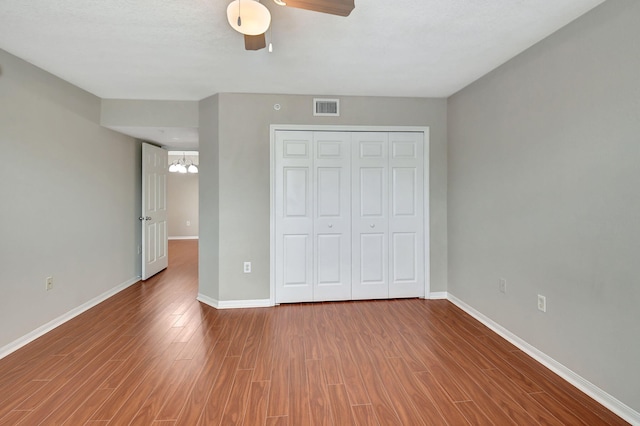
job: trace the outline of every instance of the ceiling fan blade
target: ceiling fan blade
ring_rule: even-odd
[[[244,35],[245,47],[246,50],[258,50],[262,49],[266,47],[266,38],[264,33],[259,35],[254,36]]]
[[[287,6],[336,15],[347,17],[355,7],[354,0],[284,0]]]

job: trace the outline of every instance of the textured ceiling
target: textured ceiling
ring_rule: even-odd
[[[186,100],[198,100],[216,93],[227,92],[433,97],[447,97],[602,2],[597,0],[356,0],[356,9],[346,18],[278,6],[270,0],[262,1],[272,12],[273,54],[266,51],[248,52],[243,49],[243,37],[230,28],[226,21],[227,0],[0,0],[0,47],[102,98]]]

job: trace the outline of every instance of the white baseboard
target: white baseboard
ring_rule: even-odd
[[[625,404],[544,353],[528,343],[483,314],[450,293],[447,293],[447,299],[476,319],[517,347],[573,385],[583,392],[625,420],[633,425],[640,425],[640,413]]]
[[[95,306],[112,296],[134,284],[140,281],[140,277],[135,277],[119,285],[62,315],[49,322],[1,348],[0,349],[0,359],[1,359],[66,322]]]
[[[197,300],[203,303],[213,307],[217,309],[228,309],[247,308],[270,307],[274,306],[270,299],[243,300],[221,301],[214,299],[200,293],[197,295]]]
[[[168,240],[195,240],[199,239],[199,236],[170,236],[169,235]]]
[[[447,299],[447,292],[430,292],[426,299],[434,300]]]

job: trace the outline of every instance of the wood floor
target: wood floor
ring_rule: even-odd
[[[431,425],[510,425],[562,424],[567,425],[614,425],[626,423],[446,301],[404,300],[282,305],[274,308],[219,311],[197,302],[197,243],[193,241],[170,241],[170,268],[148,281],[133,286],[0,361],[0,425],[66,424],[71,425],[219,425]]]

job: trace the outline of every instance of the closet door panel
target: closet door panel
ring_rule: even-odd
[[[314,301],[345,300],[351,299],[351,206],[350,200],[351,188],[350,158],[351,154],[350,133],[344,132],[313,132],[313,143],[315,155],[313,163],[314,173],[314,254],[315,258],[314,281]]]
[[[275,157],[275,194],[276,234],[275,242],[276,258],[275,266],[276,288],[276,303],[313,301],[313,205],[312,132],[278,132],[276,136]]]
[[[387,298],[389,294],[388,266],[389,246],[388,232],[389,208],[389,181],[388,164],[389,156],[388,133],[360,133],[352,133],[352,203],[353,245],[352,260],[353,264],[352,293],[354,299],[368,299]]]
[[[389,297],[424,297],[424,235],[423,212],[424,192],[423,167],[424,149],[422,133],[399,132],[390,134],[389,146],[390,212],[389,224],[390,242],[390,256],[388,260],[390,272]]]

